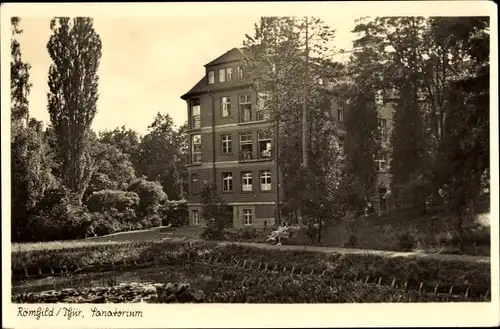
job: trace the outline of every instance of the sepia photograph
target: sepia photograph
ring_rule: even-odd
[[[2,138],[9,173],[2,173],[2,204],[9,204],[8,232],[3,233],[10,261],[2,271],[10,274],[9,298],[18,319],[55,316],[52,305],[71,304],[54,311],[65,318],[143,317],[142,308],[129,308],[137,304],[363,304],[464,303],[489,304],[498,298],[498,281],[492,286],[492,237],[490,222],[498,222],[498,200],[492,197],[493,184],[498,198],[498,168],[493,177],[490,141],[497,151],[497,132],[491,136],[491,112],[499,109],[491,103],[490,46],[498,30],[489,15],[356,15],[356,11],[276,15],[259,10],[240,16],[224,12],[199,11],[189,17],[190,5],[176,3],[186,14],[174,16],[28,15],[2,13],[2,46],[2,65],[10,58],[10,93],[2,71],[2,91],[11,110],[2,107]],[[84,314],[77,304],[94,304]],[[128,304],[121,310],[110,304]]]

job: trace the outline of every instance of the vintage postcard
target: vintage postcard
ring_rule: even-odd
[[[427,326],[496,326],[500,321],[498,265],[498,57],[496,5],[486,1],[375,2],[316,2],[3,4],[1,8],[2,92],[2,293],[3,328],[85,328],[324,327]]]

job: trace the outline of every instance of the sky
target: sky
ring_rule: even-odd
[[[102,41],[102,55],[98,72],[99,78],[99,99],[97,105],[97,113],[91,127],[98,131],[124,126],[144,134],[158,112],[170,114],[177,126],[183,124],[187,118],[187,106],[180,96],[189,90],[204,74],[204,65],[232,48],[241,46],[246,34],[254,35],[254,23],[258,21],[260,16],[240,16],[216,15],[210,19],[182,16],[172,17],[98,17],[94,19],[94,27]],[[19,38],[23,59],[31,65],[30,77],[33,85],[29,99],[31,116],[48,123],[49,119],[47,108],[47,77],[51,60],[46,49],[46,45],[51,33],[49,26],[51,17],[21,17],[20,27],[23,31]],[[329,15],[324,21],[336,30],[335,47],[339,49],[350,49],[354,35],[351,33],[356,17],[347,17],[343,15]]]

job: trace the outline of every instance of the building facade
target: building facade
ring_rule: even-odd
[[[234,48],[213,61],[205,65],[206,74],[192,89],[181,97],[187,102],[189,125],[189,162],[188,166],[189,182],[188,205],[191,225],[204,225],[204,220],[201,214],[201,192],[205,184],[211,183],[217,187],[219,194],[231,208],[233,215],[233,227],[275,225],[275,219],[277,175],[273,149],[274,142],[272,130],[274,124],[263,110],[264,95],[258,95],[255,90],[246,78],[241,65],[242,53],[240,49]]]
[[[257,227],[274,225],[277,221],[276,206],[279,199],[279,178],[274,151],[275,137],[272,132],[275,124],[265,110],[265,94],[258,94],[246,77],[242,67],[243,49],[233,48],[213,61],[205,65],[205,76],[181,98],[187,102],[188,120],[189,155],[188,168],[189,185],[188,194],[188,205],[190,226],[203,225],[201,192],[206,184],[212,184],[217,187],[218,193],[231,209],[233,227],[238,228],[249,226]],[[330,101],[325,103],[326,109],[338,122],[339,132],[339,143],[342,149],[343,139],[345,135],[344,118],[349,106],[345,99],[328,93]],[[388,172],[388,159],[377,159],[380,171],[379,184],[380,197],[376,200],[382,210],[386,208],[385,196],[390,178]],[[392,104],[383,102],[378,105],[380,114],[379,125],[387,138],[392,125],[393,109]],[[326,92],[330,83],[322,80],[318,84],[324,84]]]

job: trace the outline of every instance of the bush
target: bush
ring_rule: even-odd
[[[110,234],[119,231],[123,228],[123,224],[122,224],[117,220],[116,215],[109,211],[110,212],[96,213],[91,213],[91,224],[86,232],[86,236],[98,236]]]
[[[72,204],[70,198],[68,191],[62,188],[48,190],[45,194],[44,198],[37,204],[33,213],[30,217],[31,225],[26,237],[31,241],[42,241],[65,240],[74,239],[84,237],[89,225],[91,225],[91,218],[86,208],[81,206]]]
[[[248,240],[255,239],[257,236],[257,230],[254,228],[243,228],[245,229],[241,229],[237,230],[236,234],[236,238],[239,240]]]
[[[160,207],[159,212],[160,218],[161,216],[162,225],[171,225],[174,227],[181,227],[189,225],[189,215],[187,206],[187,202],[184,200],[179,201],[165,201]]]
[[[416,242],[416,240],[413,235],[409,232],[405,232],[401,234],[400,233],[398,240],[398,250],[403,251],[408,251],[406,252],[412,251],[415,246]]]
[[[148,181],[144,179],[137,179],[130,183],[127,189],[128,192],[135,192],[139,197],[139,204],[136,210],[138,213],[147,214],[156,214],[160,205],[167,197],[160,183],[151,181]]]
[[[201,239],[212,241],[219,240],[217,241],[222,241],[227,239],[227,237],[224,230],[221,230],[214,227],[209,226],[204,229],[200,236]]]
[[[92,212],[103,212],[108,211],[114,208],[119,211],[124,211],[129,208],[136,208],[139,204],[140,199],[138,194],[134,192],[129,192],[117,190],[101,190],[103,191],[94,192],[88,199],[86,203],[88,208]]]
[[[357,241],[357,237],[353,234],[351,234],[347,242],[346,241],[346,246],[352,247],[356,246]]]

